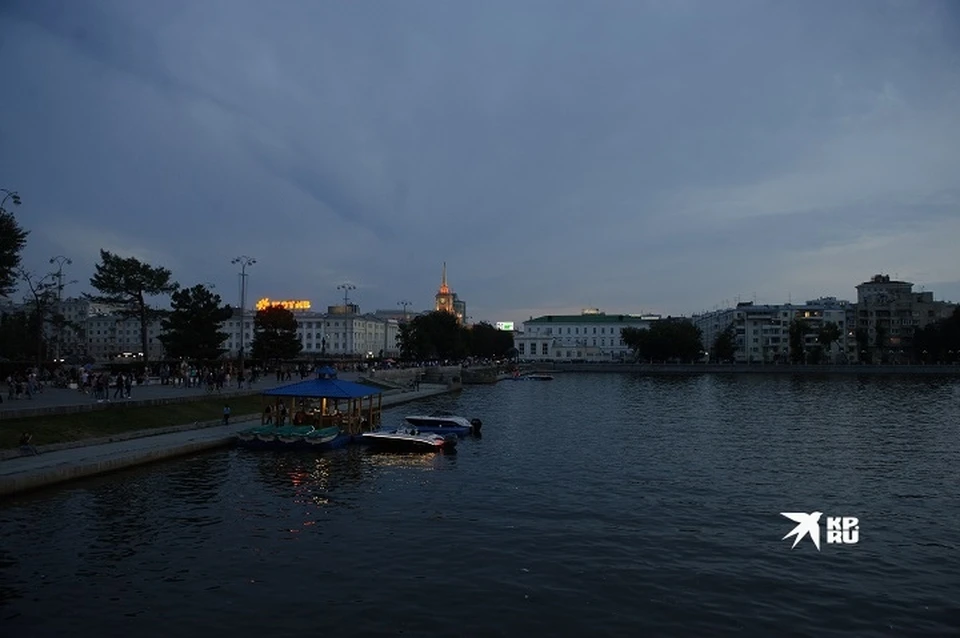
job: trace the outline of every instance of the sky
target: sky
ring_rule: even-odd
[[[514,321],[596,307],[609,313],[693,314],[742,301],[776,303],[830,296],[856,300],[855,286],[880,272],[913,282],[941,299],[960,301],[960,4],[946,0],[759,1],[609,0],[364,1],[284,0],[0,0],[0,187],[20,192],[16,216],[30,234],[23,265],[42,273],[56,254],[70,257],[68,295],[86,292],[101,248],[167,267],[182,285],[213,284],[227,303],[240,301],[235,256],[251,256],[247,298],[308,299],[316,309],[343,302],[342,283],[360,309],[431,309],[445,261],[450,286],[466,303],[470,321]]]

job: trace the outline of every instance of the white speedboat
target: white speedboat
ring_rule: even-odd
[[[455,435],[442,435],[434,433],[421,432],[415,427],[402,427],[395,430],[365,432],[361,436],[363,442],[381,448],[409,451],[431,451],[452,450],[456,445],[457,439]]]
[[[464,434],[468,433],[479,434],[483,423],[477,418],[470,419],[447,412],[437,412],[429,415],[413,415],[405,417],[406,422],[424,432]]]

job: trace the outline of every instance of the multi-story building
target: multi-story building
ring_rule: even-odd
[[[805,324],[804,349],[808,352],[817,345],[818,336],[822,327],[829,322],[835,324],[840,332],[840,339],[824,354],[828,361],[846,361],[856,354],[855,338],[848,329],[850,306],[849,302],[830,297],[807,301],[804,305],[739,303],[736,308],[724,309],[693,316],[692,321],[701,331],[701,338],[705,348],[709,352],[719,335],[729,327],[733,326],[736,348],[734,360],[739,363],[770,363],[790,361],[790,325],[795,319]]]
[[[349,304],[345,306],[331,306],[326,313],[307,310],[292,310],[298,324],[297,333],[303,347],[301,354],[305,356],[325,356],[357,358],[399,355],[399,349],[396,342],[400,322],[392,318],[383,318],[360,312],[359,306]],[[229,336],[223,346],[228,350],[229,356],[238,356],[240,346],[240,312],[236,310],[233,317],[224,324],[223,331]],[[254,336],[255,311],[246,311],[244,315],[244,349],[249,357]]]
[[[912,282],[892,280],[888,275],[877,274],[868,281],[857,285],[858,298],[856,312],[856,330],[861,334],[860,353],[863,357],[869,354],[873,361],[889,360],[898,361],[913,356],[913,338],[915,333],[928,325],[950,317],[958,304],[934,300],[932,292],[914,292]]]
[[[515,334],[515,345],[520,359],[535,361],[557,360],[615,361],[625,358],[631,351],[625,344],[621,333],[624,328],[648,329],[652,322],[660,319],[660,315],[632,315],[628,314],[608,315],[596,309],[586,309],[579,315],[546,315],[523,322],[523,332]]]
[[[97,361],[107,361],[122,358],[139,358],[143,356],[140,322],[137,318],[125,316],[120,311],[122,306],[97,302],[82,298],[69,298],[60,302],[60,310],[65,320],[64,326],[58,331],[53,326],[49,327],[52,341],[60,340],[60,356],[65,359],[72,356],[90,357]],[[161,319],[151,320],[147,328],[148,356],[152,361],[163,357],[164,347],[157,337],[161,334]]]

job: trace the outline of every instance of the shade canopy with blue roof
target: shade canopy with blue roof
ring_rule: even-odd
[[[335,369],[327,367],[318,369],[317,377],[263,391],[261,396],[275,399],[277,407],[289,404],[289,412],[293,417],[294,424],[312,424],[316,427],[341,426],[352,435],[379,425],[382,408],[382,390],[378,387],[337,379]]]

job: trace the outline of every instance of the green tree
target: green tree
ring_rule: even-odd
[[[925,362],[953,362],[960,358],[960,307],[956,307],[950,317],[928,325],[915,333],[913,344],[915,358]]]
[[[36,325],[33,315],[23,310],[19,310],[11,312],[0,312],[0,356],[11,361],[25,362],[30,360],[39,347],[36,341],[37,332]]]
[[[881,363],[885,364],[888,363],[887,344],[888,346],[888,328],[879,320],[877,320],[875,326],[875,339],[874,346],[879,352]]]
[[[45,326],[55,321],[56,299],[56,292],[57,284],[52,274],[38,276],[21,268],[17,270],[21,280],[25,284],[27,293],[24,299],[33,332],[34,352],[36,365],[39,366],[46,357],[47,342]]]
[[[21,253],[26,244],[26,239],[29,233],[21,228],[13,215],[5,210],[0,209],[0,297],[8,295],[14,291],[19,277],[19,270],[21,262]]]
[[[469,351],[472,356],[484,358],[498,358],[506,355],[513,346],[513,337],[512,332],[499,330],[487,322],[480,322],[468,328],[469,340]]]
[[[790,358],[793,363],[805,363],[807,355],[805,341],[805,337],[809,331],[809,327],[807,323],[795,317],[790,323],[789,328],[789,336]]]
[[[150,306],[148,297],[170,294],[179,289],[179,284],[172,280],[172,274],[168,269],[161,267],[154,267],[133,257],[123,258],[101,248],[101,262],[95,265],[96,272],[89,282],[101,295],[89,295],[90,299],[103,303],[115,304],[121,307],[119,314],[124,317],[136,317],[140,325],[141,346],[145,363],[149,363],[149,352],[148,329],[151,319],[158,317],[162,313]]]
[[[435,311],[417,317],[402,325],[398,333],[398,343],[403,358],[417,360],[443,359],[460,360],[468,354],[468,330],[459,324],[453,314],[440,311]]]
[[[735,326],[732,322],[725,330],[718,334],[712,345],[711,358],[715,361],[719,362],[732,361],[736,353],[736,345]]]
[[[222,346],[228,335],[220,331],[223,323],[232,316],[233,312],[230,306],[221,306],[221,297],[202,285],[198,284],[192,288],[181,289],[173,293],[171,299],[171,311],[161,323],[164,333],[158,337],[164,345],[167,355],[171,357],[205,361],[217,359],[226,351]]]
[[[622,329],[622,337],[625,344],[633,350],[636,358],[653,362],[690,361],[700,358],[704,350],[701,339],[701,331],[688,319],[668,317],[652,323],[648,330],[631,327]]]
[[[273,305],[257,311],[254,323],[254,336],[252,346],[252,356],[263,361],[279,361],[296,358],[302,350],[302,343],[297,335],[298,324],[293,313],[289,310],[279,305]]]
[[[859,360],[863,363],[872,363],[872,358],[869,340],[869,335],[867,330],[863,328],[858,328],[855,333],[855,337],[857,345]]]
[[[825,322],[820,328],[817,339],[819,347],[822,349],[822,354],[829,354],[834,343],[838,342],[842,334],[841,330],[837,324],[833,322]]]

